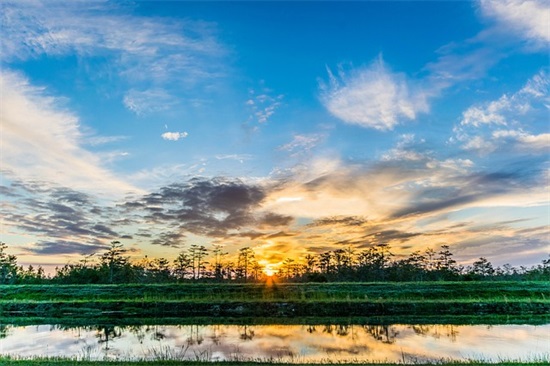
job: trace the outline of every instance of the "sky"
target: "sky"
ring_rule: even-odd
[[[0,0],[1,25],[0,238],[22,264],[62,265],[105,250],[111,241],[120,240],[133,257],[163,257],[171,259],[191,245],[221,245],[230,255],[245,247],[253,248],[261,265],[276,268],[285,259],[350,247],[358,251],[380,244],[389,244],[397,259],[418,250],[448,245],[462,265],[484,256],[494,264],[535,265],[550,253],[549,166],[550,138],[550,5],[543,1],[378,1],[334,2],[42,1]]]

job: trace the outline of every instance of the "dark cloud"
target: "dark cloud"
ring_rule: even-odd
[[[175,231],[173,232],[165,232],[160,234],[159,236],[154,238],[151,242],[153,244],[170,247],[177,248],[181,247],[184,242],[186,236],[181,232]]]
[[[245,232],[241,232],[230,234],[229,233],[229,237],[236,237],[247,238],[251,240],[253,240],[264,236],[265,234],[261,232],[253,231],[243,231]]]
[[[445,186],[437,187],[430,187],[416,190],[414,200],[409,205],[394,212],[390,218],[397,218],[434,213],[462,206],[492,197],[505,196],[527,191],[532,188],[539,187],[544,173],[540,168],[540,164],[536,167],[528,166],[519,166],[516,162],[503,167],[499,170],[478,172],[450,177],[445,181]],[[537,162],[531,159],[524,162]]]
[[[308,225],[313,227],[320,226],[333,226],[337,225],[342,226],[361,226],[368,222],[365,218],[356,216],[332,216],[334,217],[329,217],[316,220]]]
[[[91,197],[87,194],[63,187],[64,188],[57,188],[52,191],[51,197],[59,202],[63,202],[72,204],[83,205],[91,205]]]
[[[421,202],[397,211],[393,213],[392,218],[397,218],[423,214],[440,211],[440,210],[447,209],[469,203],[474,202],[484,197],[483,195],[479,194],[468,195],[455,197],[448,197],[444,199],[434,200],[436,201],[429,200],[429,202]]]
[[[281,231],[278,232],[264,236],[265,239],[272,239],[286,237],[292,237],[298,235],[297,233],[292,233]]]
[[[211,179],[195,178],[183,183],[173,184],[162,188],[158,191],[144,196],[136,201],[126,202],[123,206],[129,213],[139,208],[144,214],[144,219],[160,225],[167,225],[176,224],[179,230],[166,236],[166,240],[162,239],[153,242],[159,244],[174,243],[170,235],[177,236],[184,232],[213,237],[227,237],[230,230],[235,230],[258,223],[253,213],[265,197],[265,193],[260,187],[247,184],[237,179],[229,179],[217,177]],[[268,219],[281,222],[287,218],[271,215]]]
[[[19,197],[21,196],[14,187],[10,187],[2,185],[0,185],[0,195],[4,197]]]
[[[12,179],[10,190],[16,194],[11,206],[17,209],[12,209],[5,207],[0,208],[5,223],[24,232],[36,233],[49,238],[57,238],[66,242],[69,237],[74,241],[81,237],[82,242],[88,242],[90,237],[96,239],[117,239],[119,235],[110,223],[113,213],[111,209],[100,206],[92,196],[69,188],[56,186],[44,182],[34,181],[23,181]]]
[[[78,242],[61,240],[59,241],[54,241],[38,242],[35,246],[28,248],[28,251],[34,254],[45,255],[79,254],[86,255],[93,254],[105,250],[109,248],[109,246],[98,244],[83,244]]]
[[[266,213],[259,221],[259,225],[261,226],[268,227],[287,226],[291,224],[294,220],[295,219],[291,216],[281,215],[273,213]]]
[[[411,238],[424,234],[418,233],[413,233],[407,232],[391,229],[385,230],[374,232],[364,236],[363,239],[369,240],[369,243],[373,243],[380,244],[387,243],[391,241],[395,241],[404,242]]]

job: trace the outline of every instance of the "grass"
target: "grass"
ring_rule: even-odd
[[[0,286],[3,300],[34,301],[69,300],[79,299],[88,301],[115,300],[127,300],[147,302],[166,301],[326,301],[353,300],[403,300],[407,301],[422,300],[462,299],[467,300],[495,299],[501,301],[512,301],[516,299],[550,300],[550,281],[526,282],[433,282],[411,283],[330,283],[276,284],[269,286],[262,284],[237,284],[233,283],[211,284],[159,284],[85,285],[16,285]]]
[[[228,318],[265,317],[283,318],[313,316],[324,317],[407,316],[523,315],[542,316],[550,313],[550,281],[534,282],[441,282],[409,283],[383,283],[275,284],[271,286],[264,284],[193,284],[131,285],[22,285],[0,286],[0,318],[27,317],[61,318],[68,317],[82,318],[157,317],[205,317]]]
[[[88,318],[80,317],[10,317],[0,318],[0,325],[22,326],[48,324],[54,324],[73,327],[86,326],[130,326],[153,325],[305,325],[324,325],[328,324],[351,325],[382,325],[405,324],[426,324],[475,325],[520,324],[541,325],[550,323],[550,313],[539,315],[464,315],[460,316],[452,315],[427,315],[419,316],[409,315],[397,316],[393,315],[350,317],[319,317],[313,316],[287,317],[283,318],[279,317],[131,317],[127,316],[121,317],[92,317]]]
[[[145,361],[85,361],[73,359],[61,358],[48,358],[18,359],[0,356],[0,365],[35,366],[71,366],[76,363],[80,366],[95,366],[99,365],[120,366],[173,366],[177,365],[186,366],[235,366],[239,365],[244,366],[262,365],[279,366],[288,366],[290,363],[283,363],[272,360],[238,361],[195,361],[167,360]],[[524,361],[509,361],[489,362],[469,360],[443,360],[428,362],[380,363],[376,362],[372,363],[358,362],[342,362],[332,361],[327,359],[327,361],[322,363],[291,363],[295,366],[309,365],[309,366],[333,364],[342,365],[356,365],[389,366],[404,365],[427,366],[533,366],[549,365],[550,363],[547,359],[523,362]]]

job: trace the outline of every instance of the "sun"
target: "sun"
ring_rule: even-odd
[[[264,268],[263,272],[264,272],[266,276],[270,277],[274,275],[275,273],[275,271],[271,268],[265,267],[267,268]]]

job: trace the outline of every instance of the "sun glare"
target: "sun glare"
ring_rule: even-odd
[[[274,275],[275,273],[275,271],[271,268],[266,268],[263,270],[266,275],[266,276],[270,277]]]

